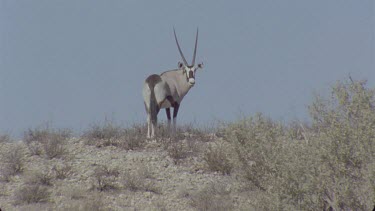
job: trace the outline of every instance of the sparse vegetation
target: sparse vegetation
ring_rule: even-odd
[[[81,210],[119,210],[123,209],[180,210],[188,209],[205,210],[372,210],[375,203],[375,90],[367,88],[365,81],[348,81],[335,83],[329,98],[317,96],[309,107],[311,121],[307,123],[296,120],[288,123],[273,120],[261,114],[243,118],[232,123],[224,124],[219,129],[211,130],[196,128],[190,125],[179,127],[176,134],[169,134],[165,124],[158,124],[158,136],[153,140],[145,140],[146,125],[134,125],[128,128],[122,128],[112,123],[94,126],[85,132],[82,139],[69,139],[70,135],[69,131],[47,128],[31,129],[25,133],[23,143],[9,141],[9,136],[0,136],[1,180],[0,203],[6,205],[5,209],[28,210],[34,208]]]
[[[116,182],[119,175],[119,173],[118,169],[114,168],[109,168],[108,166],[102,165],[100,165],[95,168],[93,176],[94,180],[94,186],[97,190],[101,191],[105,191],[117,189],[117,187]]]
[[[31,185],[35,185],[50,186],[52,185],[53,179],[54,178],[51,172],[46,169],[42,170],[29,172],[29,174],[27,175],[25,183]]]
[[[49,198],[50,194],[50,192],[48,191],[47,187],[39,185],[40,184],[34,184],[32,185],[24,185],[19,189],[15,192],[15,204],[23,204],[40,203],[47,202]]]
[[[114,145],[112,146],[118,146],[119,144],[119,138],[123,135],[124,131],[121,127],[112,122],[106,122],[102,125],[98,124],[96,124],[92,126],[85,132],[84,131],[83,137],[86,138],[86,143],[89,145],[94,145],[98,147]]]
[[[234,207],[233,202],[230,195],[230,191],[226,190],[224,185],[220,184],[211,183],[211,184],[205,186],[198,191],[195,192],[190,194],[191,206],[200,211],[215,211],[219,210],[220,211],[233,210]]]
[[[9,141],[11,140],[9,135],[5,134],[1,134],[0,137],[0,144],[3,143],[11,142]]]
[[[5,153],[1,155],[2,164],[1,166],[1,170],[0,174],[1,180],[9,182],[10,178],[10,177],[23,172],[25,159],[24,158],[24,153],[23,149],[20,145],[16,145],[11,147]]]
[[[146,166],[143,165],[134,172],[126,172],[123,176],[123,185],[125,189],[136,192],[136,191],[149,192],[159,194],[161,193],[161,189],[157,186],[153,180],[153,179],[152,175],[150,171]]]
[[[168,148],[167,149],[168,155],[173,159],[175,164],[178,164],[182,160],[188,157],[189,153],[189,151],[187,148],[186,144],[181,141],[175,141],[177,142],[172,142],[170,143]]]
[[[55,175],[55,178],[58,179],[65,179],[71,175],[72,173],[72,168],[71,166],[66,164],[61,164],[63,165],[54,165],[52,169]]]
[[[186,124],[178,127],[177,130],[178,133],[184,135],[184,139],[185,138],[188,140],[192,140],[196,141],[205,142],[213,141],[215,137],[213,134],[217,131],[216,130],[215,128],[211,128],[205,127],[207,128],[201,127],[203,128],[196,127],[192,124]]]
[[[301,130],[294,129],[291,137],[290,128],[266,118],[262,115],[248,118],[228,126],[225,133],[225,139],[235,147],[244,178],[261,193],[253,205],[258,209],[269,210],[372,210],[375,200],[375,189],[374,176],[375,162],[374,158],[375,152],[375,90],[366,89],[364,81],[339,82],[333,87],[331,98],[327,99],[318,96],[309,108],[313,120],[311,129],[301,126]]]
[[[218,142],[218,143],[210,145],[209,146],[205,153],[203,158],[207,165],[209,170],[216,172],[219,172],[225,175],[229,175],[232,172],[233,166],[230,159],[230,153],[228,149],[228,146],[223,143]]]
[[[24,133],[24,141],[28,147],[31,154],[34,155],[40,155],[44,154],[48,159],[57,158],[61,158],[65,153],[65,146],[66,142],[70,137],[72,133],[68,130],[54,130],[48,127],[37,129],[30,129]]]
[[[124,130],[123,134],[119,139],[122,148],[126,150],[130,150],[139,149],[143,147],[145,143],[144,133],[145,135],[146,131],[145,133],[145,127],[142,125],[134,125],[130,128],[128,128]]]
[[[83,201],[83,203],[79,203],[77,211],[78,210],[83,210],[98,211],[102,211],[109,210],[109,209],[105,207],[105,203],[101,194],[94,194],[94,195]]]
[[[129,128],[123,128],[119,126],[112,122],[107,122],[102,125],[97,124],[93,126],[83,134],[84,139],[85,137],[87,145],[94,145],[98,147],[109,146],[113,146],[120,147],[126,150],[131,150],[140,148],[144,145],[145,141],[144,137],[145,129],[144,125],[134,125]]]

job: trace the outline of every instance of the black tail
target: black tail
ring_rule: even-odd
[[[157,116],[160,109],[157,102],[155,95],[154,88],[155,87],[150,84],[149,83],[150,93],[151,91],[150,100],[150,106],[149,111],[151,116],[151,120],[153,124],[156,124],[157,122]]]
[[[161,75],[153,74],[148,77],[145,82],[147,83],[151,93],[150,94],[150,99],[148,111],[149,112],[151,116],[151,120],[153,124],[156,124],[157,122],[157,116],[160,109],[156,99],[154,89],[156,85],[157,84],[161,82],[162,80],[160,76]]]

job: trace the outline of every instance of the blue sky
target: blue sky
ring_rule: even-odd
[[[173,28],[175,26],[184,55],[190,62],[194,46],[195,30],[199,27],[199,37],[197,61],[205,64],[205,69],[197,73],[195,86],[188,94],[180,106],[179,122],[196,122],[204,124],[217,120],[231,121],[243,114],[247,115],[262,112],[273,118],[287,121],[293,119],[308,120],[307,106],[312,102],[314,92],[327,93],[331,85],[337,80],[345,80],[349,74],[356,79],[367,79],[369,86],[375,86],[374,55],[374,4],[372,0],[323,0],[305,1],[297,0],[211,1],[175,0],[165,1],[115,0],[107,1],[85,0],[32,0],[0,0],[0,132],[6,132],[17,136],[27,129],[36,127],[48,122],[59,128],[69,128],[79,131],[86,129],[91,124],[110,119],[125,125],[145,121],[145,114],[141,93],[143,80],[150,74],[176,68],[180,58],[173,37]],[[163,110],[158,119],[165,120],[165,115]]]

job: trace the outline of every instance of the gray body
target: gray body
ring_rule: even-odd
[[[181,101],[188,92],[195,84],[195,73],[198,68],[202,68],[203,64],[198,64],[197,67],[194,66],[198,34],[198,31],[197,31],[195,48],[192,65],[188,65],[182,53],[177,40],[176,34],[175,33],[176,42],[184,63],[179,62],[178,69],[167,71],[159,75],[155,74],[148,76],[143,85],[143,91],[142,91],[147,117],[148,128],[147,137],[151,138],[155,136],[155,132],[157,121],[157,116],[160,110],[165,108],[168,120],[168,127],[170,131],[171,120],[170,109],[172,107],[174,108],[173,115],[173,132],[176,128],[176,119]]]

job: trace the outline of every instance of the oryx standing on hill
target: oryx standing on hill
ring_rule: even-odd
[[[175,132],[176,126],[176,119],[181,101],[188,92],[195,84],[195,73],[198,68],[203,68],[203,64],[199,64],[195,67],[195,62],[198,39],[198,30],[197,28],[194,52],[191,65],[188,64],[183,54],[177,39],[176,33],[174,29],[174,36],[178,49],[183,61],[178,63],[178,69],[176,69],[164,72],[159,75],[157,74],[150,75],[145,81],[143,87],[143,94],[144,102],[147,113],[147,119],[148,127],[147,138],[151,138],[155,136],[155,131],[157,123],[157,116],[161,108],[165,108],[168,121],[168,127],[170,131],[171,118],[170,107],[174,107],[173,116],[173,129]]]

